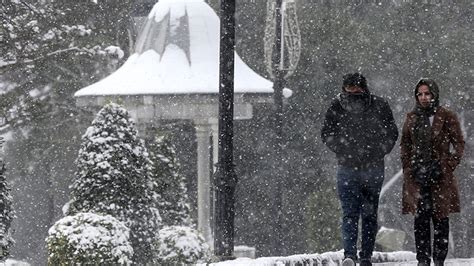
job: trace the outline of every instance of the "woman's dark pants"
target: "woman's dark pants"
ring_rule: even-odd
[[[418,261],[420,262],[429,264],[431,260],[431,235],[430,222],[433,222],[434,235],[433,248],[433,260],[436,262],[444,262],[448,252],[449,228],[449,217],[438,219],[433,216],[433,204],[431,192],[431,187],[422,187],[420,191],[421,197],[418,206],[414,221],[414,229],[416,249],[417,254],[416,256]]]

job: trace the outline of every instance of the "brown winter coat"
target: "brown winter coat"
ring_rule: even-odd
[[[464,141],[459,121],[453,112],[443,107],[439,107],[434,117],[432,125],[432,158],[440,160],[442,171],[440,180],[431,187],[433,198],[434,217],[439,218],[443,218],[454,212],[460,212],[460,204],[458,184],[453,172],[459,163],[464,151]],[[407,116],[402,130],[401,147],[401,156],[404,178],[403,185],[402,214],[415,214],[420,196],[420,186],[416,183],[412,174],[412,157],[415,148],[413,144],[414,142],[413,128],[415,123],[416,117],[414,112],[407,113]],[[450,144],[452,144],[454,151],[450,153]]]

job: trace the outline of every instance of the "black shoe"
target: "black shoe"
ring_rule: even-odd
[[[349,257],[348,257],[344,259],[342,263],[342,266],[355,266],[355,262],[354,259],[353,259]]]
[[[372,264],[371,259],[360,259],[360,266],[372,266]]]
[[[444,261],[435,260],[434,262],[434,266],[444,266]]]

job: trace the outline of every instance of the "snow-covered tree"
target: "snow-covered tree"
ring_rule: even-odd
[[[170,226],[173,225],[191,225],[190,208],[188,201],[187,189],[186,189],[184,176],[179,174],[179,165],[174,147],[170,140],[163,136],[158,136],[147,145],[150,156],[150,160],[154,163],[154,167],[152,176],[157,184],[156,191],[161,198],[159,205],[160,214],[164,225]]]
[[[113,103],[102,108],[84,135],[83,140],[76,163],[78,167],[75,180],[71,187],[71,200],[66,214],[70,215],[80,212],[91,212],[101,214],[109,214],[121,221],[131,230],[131,241],[134,251],[134,263],[141,263],[149,262],[153,259],[152,243],[159,229],[161,219],[156,207],[158,199],[155,192],[156,183],[151,176],[152,166],[142,140],[138,137],[137,132],[127,110]]]
[[[170,227],[165,227],[159,231],[159,236],[157,245],[159,246],[158,257],[157,263],[167,265],[174,265],[193,264],[199,262],[204,262],[210,254],[210,249],[202,236],[194,229],[184,226],[168,226]]]
[[[123,57],[123,51],[117,46],[112,38],[100,37],[93,29],[98,25],[87,25],[92,19],[88,20],[86,14],[81,18],[76,17],[80,10],[73,10],[75,4],[59,3],[64,1],[49,1],[45,3],[32,1],[5,1],[0,9],[0,15],[2,19],[0,30],[0,80],[6,84],[2,89],[4,95],[0,100],[0,114],[8,125],[17,126],[23,126],[41,118],[46,113],[52,113],[56,110],[73,109],[65,102],[71,99],[72,92],[88,84],[99,77],[113,70],[118,62],[114,59]],[[81,8],[81,12],[93,12],[93,2]]]
[[[0,158],[0,261],[4,260],[8,257],[10,248],[14,242],[11,236],[10,228],[14,215],[12,207],[12,198],[10,194],[10,188],[6,180],[5,174],[5,169],[3,159]]]
[[[73,162],[77,155],[81,135],[90,123],[90,113],[75,104],[74,92],[104,77],[114,70],[128,54],[129,46],[134,45],[127,28],[129,16],[129,0],[121,1],[67,1],[5,0],[0,5],[0,110],[0,131],[4,132],[10,129],[12,138],[7,144],[5,161],[8,166],[8,179],[16,185],[12,193],[14,202],[22,202],[15,207],[18,218],[13,226],[15,231],[15,245],[11,251],[19,257],[31,258],[30,262],[35,265],[45,265],[47,257],[47,251],[43,241],[47,235],[46,229],[55,221],[62,205],[66,201],[74,170]]]
[[[130,244],[129,240],[130,230],[120,221],[109,215],[104,216],[91,213],[79,213],[73,216],[67,216],[56,222],[49,230],[49,234],[46,240],[49,252],[48,265],[110,265],[117,264],[121,265],[130,264],[133,253],[133,249]]]

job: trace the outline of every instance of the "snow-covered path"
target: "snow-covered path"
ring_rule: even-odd
[[[340,252],[329,252],[319,255],[315,254],[311,255],[297,255],[286,257],[264,257],[256,259],[244,258],[238,258],[234,260],[215,263],[207,264],[198,264],[198,266],[272,266],[287,266],[285,265],[293,266],[297,265],[302,266],[318,265],[331,266],[340,266],[340,260],[328,260],[322,261],[314,260],[310,262],[307,260],[303,262],[304,258],[309,259],[321,256],[326,259],[338,257]],[[460,258],[456,259],[449,259],[445,261],[445,266],[474,266],[474,258]],[[408,260],[410,261],[394,262],[374,263],[373,266],[416,266],[417,262],[414,260]],[[9,259],[5,262],[0,262],[0,266],[30,266],[30,264],[23,262]],[[399,258],[403,260],[408,258],[409,254],[402,252],[401,253],[397,252],[396,255],[400,256]],[[389,252],[384,254],[390,254]]]
[[[450,259],[446,260],[444,265],[447,266],[474,266],[474,258],[469,258],[471,259]],[[417,261],[410,261],[408,262],[400,262],[380,263],[374,263],[374,265],[379,266],[408,266],[417,265]]]
[[[335,251],[333,252],[327,252],[320,254],[302,254],[283,257],[262,257],[254,259],[246,258],[239,258],[232,260],[208,264],[206,265],[217,266],[294,266],[298,265],[303,266],[319,265],[330,266],[340,266],[343,259],[343,251]],[[407,251],[398,251],[396,252],[374,252],[373,257],[374,265],[381,266],[408,266],[417,265],[415,253]],[[453,259],[453,258],[445,261],[445,266],[474,266],[474,258],[463,258]]]
[[[287,265],[289,264],[277,263],[272,263],[261,261],[240,258],[235,260],[209,264],[215,266],[266,266],[275,265],[280,266]],[[469,259],[449,259],[445,261],[445,266],[474,266],[474,257]],[[418,261],[407,261],[405,262],[397,262],[375,263],[372,265],[376,266],[416,266]],[[337,266],[341,264],[334,262],[326,264],[297,264],[300,265],[325,265],[330,266],[332,265]]]

